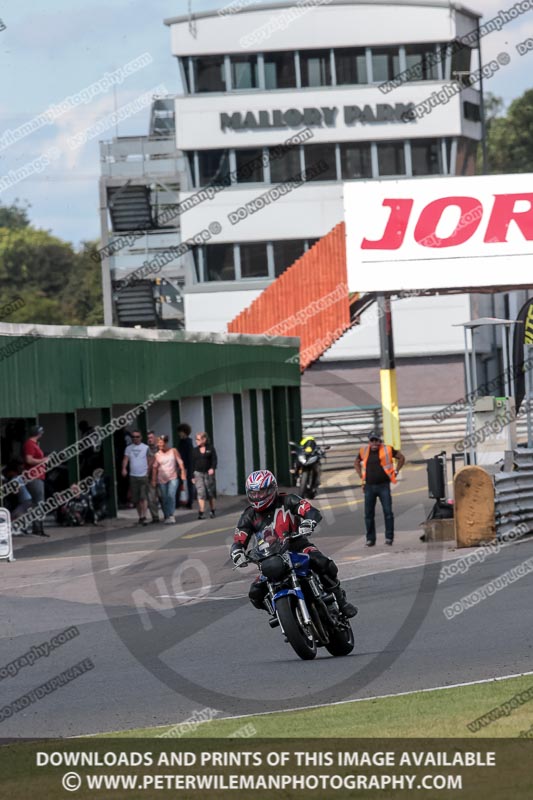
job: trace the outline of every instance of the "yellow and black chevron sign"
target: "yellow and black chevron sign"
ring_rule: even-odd
[[[533,343],[533,305],[530,305],[527,311],[526,317],[524,321],[524,344],[528,345]]]

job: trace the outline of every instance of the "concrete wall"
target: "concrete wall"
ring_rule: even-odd
[[[242,53],[248,39],[255,31],[283,14],[274,36],[263,36],[258,43],[247,47],[247,52],[290,50],[310,47],[310,42],[315,48],[330,47],[381,45],[402,42],[450,41],[459,29],[464,33],[475,27],[475,21],[470,14],[465,15],[439,3],[432,6],[428,3],[423,5],[392,0],[385,5],[378,3],[333,3],[305,9],[295,18],[287,17],[287,9],[294,7],[287,2],[285,8],[258,7],[234,15],[199,15],[193,37],[187,16],[165,20],[171,27],[172,52],[176,55],[214,54],[235,52]]]
[[[253,460],[252,441],[250,402],[250,396],[249,392],[243,392],[242,397],[243,421],[244,435],[245,472],[247,476],[254,468]]]
[[[147,412],[147,430],[153,429],[156,435],[167,434],[173,444],[177,444],[178,439],[176,431],[172,430],[171,409],[169,401],[158,401],[151,406]]]
[[[394,345],[396,356],[421,356],[456,353],[461,354],[464,350],[463,327],[457,327],[470,319],[470,298],[468,294],[432,297],[413,297],[393,300],[392,308]],[[361,323],[346,333],[321,359],[326,362],[353,359],[379,358],[379,321],[376,303],[361,316]]]
[[[220,332],[227,332],[227,323],[236,317],[243,309],[247,308],[260,293],[262,289],[251,290],[246,288],[238,290],[234,283],[235,290],[221,292],[216,282],[207,285],[208,291],[185,293],[185,315],[187,331]]]
[[[190,425],[192,429],[191,435],[194,443],[194,438],[196,433],[205,431],[205,421],[203,407],[203,402],[202,398],[195,397],[197,398],[185,398],[180,401],[180,417],[181,421]]]
[[[340,408],[353,405],[357,406],[380,405],[380,381],[378,361],[368,361],[360,364],[341,362],[320,362],[306,371],[302,378],[302,410]],[[426,359],[424,362],[407,359],[397,361],[397,379],[399,402],[400,407],[444,404],[451,402],[464,395],[464,360],[459,356]]]
[[[260,468],[262,469],[266,467],[265,431],[263,403],[263,396],[262,392],[257,392],[258,420],[259,438]]]
[[[235,437],[235,426],[233,402],[233,395],[213,395],[212,401],[213,415],[214,441],[218,457],[218,465],[216,474],[217,480],[217,490],[222,494],[234,495],[238,494]]]

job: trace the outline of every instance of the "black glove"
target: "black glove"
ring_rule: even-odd
[[[316,520],[310,519],[304,519],[300,524],[298,530],[298,535],[303,535],[307,536],[311,535],[313,531],[318,524]]]
[[[247,559],[244,550],[240,549],[234,550],[231,554],[231,558],[235,566],[238,567],[244,566],[247,562]]]

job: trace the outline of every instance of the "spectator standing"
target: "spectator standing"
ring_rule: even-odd
[[[191,427],[185,423],[181,423],[177,429],[179,440],[177,448],[185,467],[187,474],[187,479],[186,484],[188,497],[186,505],[186,509],[192,509],[194,487],[192,479],[192,457],[194,446],[190,436],[191,432]]]
[[[142,434],[138,429],[132,432],[132,443],[126,447],[122,463],[122,477],[127,478],[129,468],[129,480],[131,501],[137,508],[139,518],[137,523],[145,526],[148,524],[146,517],[148,490],[148,446],[142,442]]]
[[[39,442],[44,432],[43,427],[38,425],[31,428],[29,437],[23,446],[23,456],[26,473],[31,469],[31,479],[26,483],[26,487],[32,499],[32,507],[36,507],[45,500],[45,487],[46,465],[47,459],[40,447]],[[44,532],[42,520],[37,520],[32,523],[32,531],[35,535],[50,536]]]
[[[161,497],[161,502],[165,519],[164,524],[175,524],[176,494],[179,482],[178,475],[179,468],[179,477],[185,482],[187,476],[182,459],[177,450],[169,445],[169,437],[165,435],[160,435],[157,442],[158,450],[154,458],[151,481],[153,486],[158,485]]]
[[[395,484],[398,473],[405,463],[405,458],[401,452],[382,442],[381,438],[375,431],[371,431],[368,437],[369,445],[361,447],[354,464],[355,470],[361,478],[364,493],[365,507],[366,547],[373,547],[376,542],[375,513],[376,502],[379,497],[383,510],[385,525],[385,545],[392,545],[394,537],[394,520],[390,487],[391,483]],[[394,465],[393,459],[397,459],[397,469]]]
[[[192,461],[193,477],[193,482],[197,490],[199,510],[198,519],[205,519],[205,504],[206,498],[209,502],[211,519],[215,517],[216,482],[215,473],[217,465],[217,454],[215,449],[211,444],[206,432],[201,432],[196,434],[196,446],[193,451]]]
[[[155,432],[152,430],[147,433],[148,453],[148,474],[150,479],[148,489],[148,505],[151,516],[151,521],[153,525],[159,523],[159,501],[158,488],[152,484],[151,478],[153,470],[155,456],[158,452],[157,439]]]

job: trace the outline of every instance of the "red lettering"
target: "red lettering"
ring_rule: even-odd
[[[390,207],[391,211],[383,236],[380,240],[371,240],[364,238],[361,244],[361,249],[375,249],[394,250],[400,248],[404,239],[410,214],[414,201],[410,199],[385,199],[382,204],[385,207]]]
[[[414,238],[421,246],[439,248],[454,246],[461,244],[467,240],[473,235],[480,223],[482,216],[482,207],[479,201],[472,197],[455,196],[438,199],[428,204],[421,213],[414,232]],[[438,237],[435,231],[445,209],[451,206],[460,207],[461,216],[452,234],[445,238]]]
[[[493,207],[484,238],[484,242],[506,242],[510,222],[514,221],[527,241],[533,241],[533,193],[518,193],[514,194],[495,195]],[[527,201],[530,208],[520,212],[514,212],[515,203],[520,200]]]

